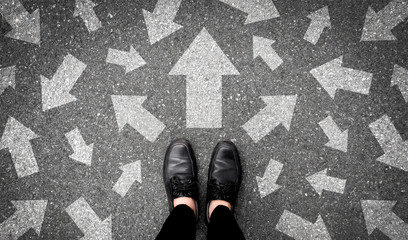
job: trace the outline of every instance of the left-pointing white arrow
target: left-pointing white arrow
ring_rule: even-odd
[[[122,66],[125,66],[126,70],[126,74],[127,73],[136,69],[146,64],[144,60],[133,47],[132,45],[129,52],[127,52],[109,48],[107,57],[106,62]]]
[[[348,130],[346,130],[342,132],[330,116],[328,116],[318,124],[320,125],[326,135],[329,139],[329,143],[328,141],[325,145],[326,146],[340,151],[347,152],[348,144]]]
[[[338,193],[343,194],[346,183],[347,180],[333,177],[327,175],[327,169],[325,169],[321,171],[307,177],[306,178],[308,182],[309,182],[319,195],[321,195],[323,191],[324,190]]]
[[[8,86],[9,87],[15,88],[15,66],[9,66],[11,67],[1,68],[0,71],[0,96]]]
[[[12,202],[16,209],[15,213],[10,217],[6,220],[0,224],[0,239],[14,239],[16,240],[23,235],[30,229],[34,229],[38,236],[40,236],[44,215],[48,200],[27,200],[25,201],[12,201]]]
[[[70,157],[75,160],[84,164],[91,166],[93,149],[93,144],[87,145],[80,133],[78,128],[75,128],[75,129],[65,134],[65,135],[69,142],[74,152]]]
[[[29,42],[35,44],[40,44],[40,13],[38,9],[32,13],[28,13],[22,4],[17,0],[0,0],[0,12],[6,20],[13,28],[6,36],[19,40]]]
[[[74,13],[74,17],[80,16],[83,20],[89,32],[92,32],[98,30],[102,25],[96,14],[93,8],[97,5],[90,0],[76,0],[76,4]]]
[[[123,172],[122,174],[115,184],[113,188],[113,190],[123,197],[124,197],[131,187],[135,181],[142,182],[141,162],[140,160],[138,161],[121,166],[120,168]]]
[[[0,149],[8,149],[12,157],[18,177],[21,178],[38,172],[39,170],[32,148],[30,141],[31,140],[38,137],[37,135],[28,128],[23,125],[15,119],[11,117],[9,117],[2,137],[0,143]]]

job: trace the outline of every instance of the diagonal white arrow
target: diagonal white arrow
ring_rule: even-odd
[[[5,35],[18,40],[24,41],[35,44],[40,44],[40,13],[38,9],[32,13],[28,13],[22,4],[17,0],[0,0],[0,12],[13,29]]]
[[[25,234],[29,229],[33,228],[39,237],[40,235],[45,212],[47,205],[48,200],[27,200],[25,201],[12,201],[12,202],[16,209],[15,213],[10,217],[6,220],[0,224],[0,239],[8,240],[14,239],[16,240]]]
[[[263,176],[264,177],[260,177],[256,176],[257,183],[261,198],[263,198],[268,195],[281,188],[281,186],[276,184],[276,182],[283,167],[283,164],[272,159],[271,159],[267,167]]]
[[[91,166],[93,149],[93,144],[87,145],[83,138],[82,137],[78,128],[75,128],[75,129],[65,134],[65,135],[69,142],[74,152],[74,153],[69,156],[76,161],[80,162],[89,166]]]
[[[154,10],[152,14],[149,11],[143,10],[143,13],[145,20],[149,38],[151,44],[153,44],[168,36],[182,28],[182,26],[173,22],[174,18],[175,18],[182,1],[183,0],[158,0],[158,1]]]
[[[118,126],[121,131],[125,125],[125,124],[129,124],[131,126],[144,136],[147,139],[153,143],[164,129],[165,125],[143,107],[142,105],[147,98],[148,97],[142,96],[127,96],[113,95],[111,96],[113,103]]]
[[[260,110],[260,112],[253,117],[247,122],[242,126],[249,136],[256,142],[260,141],[264,137],[270,133],[274,128],[281,124],[289,131],[296,103],[297,95],[282,95],[280,96],[264,96],[260,98],[266,103],[266,107]]]
[[[64,59],[64,60],[51,80],[41,75],[42,97],[42,105],[43,111],[45,111],[71,102],[76,101],[76,98],[69,93],[72,88],[87,66],[79,60],[72,56],[73,55],[68,54]]]
[[[391,86],[398,86],[398,87],[406,102],[408,102],[408,69],[406,69],[398,65],[394,65],[394,69],[391,82]]]
[[[245,24],[256,23],[254,22],[269,20],[269,19],[278,18],[280,15],[275,6],[272,0],[244,0],[246,1],[238,0],[220,0],[220,1],[248,14]]]
[[[386,164],[400,169],[408,172],[408,142],[403,140],[388,116],[384,115],[379,119],[369,125],[371,131],[374,135],[381,146],[384,152],[385,153],[376,160]]]
[[[1,68],[0,71],[0,96],[8,86],[9,87],[15,88],[15,66],[11,66],[9,67]]]
[[[368,9],[362,33],[361,41],[383,41],[396,40],[396,37],[392,34],[391,30],[395,27],[400,23],[404,21],[404,19],[408,17],[408,1],[404,0],[393,0],[385,7],[377,13],[370,7]]]
[[[107,57],[106,62],[117,65],[124,66],[126,69],[126,73],[127,73],[136,69],[146,64],[144,60],[133,47],[132,45],[129,52],[126,52],[113,49],[109,49]]]
[[[304,36],[304,39],[309,42],[315,45],[318,41],[325,28],[331,27],[330,17],[328,9],[328,7],[326,6],[314,12],[307,16],[307,17],[312,20]]]
[[[322,195],[323,190],[334,192],[341,194],[343,194],[347,180],[328,176],[327,173],[327,169],[325,169],[321,171],[307,177],[306,178],[308,182],[309,182],[319,195]]]
[[[75,10],[74,13],[74,17],[81,17],[83,21],[89,32],[92,32],[97,30],[102,27],[102,25],[96,14],[93,8],[97,5],[90,0],[76,0]]]
[[[31,140],[38,137],[37,135],[28,128],[23,125],[15,119],[11,117],[9,117],[2,137],[0,143],[0,149],[8,149],[12,157],[13,162],[15,166],[16,172],[19,178],[25,177],[33,174],[38,172],[39,170],[30,141]]]
[[[138,161],[121,166],[120,168],[123,172],[122,174],[113,187],[113,190],[123,197],[124,197],[131,187],[135,181],[142,183],[141,161],[140,160]]]
[[[326,135],[329,139],[329,143],[328,141],[325,145],[326,146],[340,151],[347,152],[348,144],[348,130],[346,130],[342,132],[330,116],[328,116],[318,124],[320,125]]]
[[[285,210],[280,218],[278,223],[275,228],[279,231],[297,240],[312,240],[316,239],[323,240],[330,240],[331,238],[323,221],[320,215],[318,217],[316,222],[312,223],[291,212],[287,210]]]
[[[373,75],[374,74],[362,71],[349,68],[342,67],[343,60],[343,56],[339,56],[341,57],[335,59],[320,66],[311,70],[311,74],[315,77],[332,98],[334,98],[337,89],[341,89],[367,95],[369,92]]]
[[[262,58],[272,71],[274,70],[278,67],[283,63],[283,61],[276,52],[271,46],[275,41],[270,39],[254,36],[253,37],[253,56],[255,59],[258,55]]]

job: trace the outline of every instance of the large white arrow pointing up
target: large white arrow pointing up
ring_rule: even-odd
[[[408,1],[404,0],[393,0],[385,7],[377,13],[370,7],[368,9],[362,33],[361,41],[377,41],[396,40],[395,36],[390,31],[400,23],[404,21],[404,19],[408,17]]]
[[[59,67],[52,80],[51,80],[41,75],[42,97],[43,112],[44,111],[75,101],[77,99],[69,93],[72,88],[85,69],[86,65],[71,55],[68,54],[64,59],[63,63]]]
[[[398,65],[394,65],[394,69],[391,82],[391,86],[398,86],[398,87],[406,102],[408,102],[408,69],[406,69]]]
[[[81,17],[85,24],[85,25],[90,33],[91,32],[98,30],[102,25],[96,14],[93,8],[97,5],[90,0],[76,0],[76,4],[74,13],[74,17]]]
[[[79,198],[76,201],[66,208],[66,211],[76,224],[80,230],[84,233],[84,237],[81,238],[81,240],[112,240],[112,235],[111,231],[112,227],[112,221],[111,216],[107,217],[104,221],[101,221],[97,215],[83,197]]]
[[[361,203],[366,223],[367,229],[368,234],[370,234],[377,228],[391,239],[394,240],[404,240],[408,239],[408,223],[406,223],[394,213],[392,209],[397,202],[396,201],[376,200],[361,200]]]
[[[118,126],[121,131],[126,124],[128,124],[134,128],[140,133],[147,139],[153,143],[156,139],[164,129],[165,125],[143,107],[142,105],[147,98],[148,97],[142,96],[127,96],[113,95],[111,96],[113,103],[115,112]]]
[[[175,18],[179,8],[182,0],[158,0],[158,1],[154,10],[152,14],[144,9],[143,12],[148,32],[149,39],[151,44],[153,44],[168,36],[173,33],[182,28],[182,26],[173,22],[174,18]]]
[[[386,164],[400,169],[408,172],[408,142],[403,140],[388,116],[384,115],[379,119],[369,125],[372,132],[381,146],[384,152],[385,153],[376,160]]]
[[[323,191],[324,190],[338,193],[343,194],[346,183],[347,180],[328,176],[327,173],[327,169],[325,169],[321,171],[307,177],[306,178],[308,182],[309,182],[319,195],[321,195]]]
[[[348,144],[348,130],[346,130],[342,132],[330,116],[328,116],[318,124],[320,125],[326,135],[329,139],[329,143],[328,141],[325,145],[326,146],[340,151],[347,152]]]
[[[121,166],[120,168],[123,172],[122,174],[113,187],[113,190],[123,197],[124,197],[131,187],[135,181],[142,182],[141,162],[140,160],[138,161]]]
[[[30,141],[31,140],[38,137],[37,135],[28,128],[23,125],[15,119],[11,117],[9,117],[2,137],[0,143],[0,149],[8,148],[13,160],[17,174],[19,178],[31,175],[38,172],[38,167],[32,148]]]
[[[242,126],[251,138],[256,142],[260,141],[264,137],[270,133],[274,128],[281,124],[289,131],[296,103],[297,95],[283,95],[281,96],[264,96],[260,98],[266,103],[266,107],[260,110],[261,111],[257,114]]]
[[[284,211],[276,227],[277,230],[297,240],[313,240],[317,239],[322,240],[330,240],[331,238],[323,221],[320,215],[318,217],[316,222],[312,223],[289,211],[285,210]]]
[[[11,38],[36,44],[40,44],[40,14],[38,9],[33,12],[34,13],[29,14],[21,3],[17,0],[0,0],[0,12],[13,29],[5,35]]]
[[[256,23],[254,22],[263,21],[279,17],[280,15],[275,6],[272,0],[244,0],[246,1],[238,0],[219,0],[248,14],[245,24]]]
[[[48,200],[28,200],[26,201],[12,201],[12,202],[16,209],[15,213],[10,217],[6,220],[0,224],[0,239],[14,239],[16,240],[23,235],[30,229],[34,229],[38,236],[40,236],[44,215]]]
[[[308,41],[314,45],[317,43],[324,29],[328,27],[331,27],[330,17],[328,9],[328,7],[326,6],[314,12],[307,16],[311,21],[310,25],[307,30],[304,36],[304,40]]]
[[[187,50],[169,73],[171,75],[187,75],[187,93],[186,114],[187,128],[222,128],[222,75],[238,75],[239,73],[220,48],[205,28],[204,28],[191,44]]]
[[[15,66],[9,66],[11,67],[1,68],[0,71],[0,96],[8,86],[9,87],[15,88]]]
[[[116,64],[116,65],[125,66],[126,70],[126,74],[127,73],[136,69],[146,64],[144,60],[135,49],[134,49],[132,45],[130,48],[130,52],[126,52],[109,48],[107,57],[106,61],[109,63]]]
[[[372,80],[373,74],[362,71],[349,68],[342,67],[343,57],[343,56],[337,58],[318,67],[311,70],[311,74],[317,79],[322,86],[329,94],[333,99],[337,89],[342,89],[355,92],[362,94],[368,94]]]
[[[78,128],[75,128],[75,129],[65,134],[65,135],[69,142],[74,152],[74,153],[70,155],[71,158],[86,165],[91,166],[93,149],[93,144],[87,145],[80,133]]]
[[[253,39],[253,56],[255,59],[258,55],[262,58],[272,71],[276,69],[278,67],[283,63],[283,61],[276,52],[271,46],[275,41],[270,39],[254,36]]]
[[[261,198],[262,198],[272,193],[280,188],[281,188],[281,186],[276,184],[276,182],[283,167],[283,164],[272,159],[271,159],[267,167],[263,176],[264,177],[260,177],[256,176],[257,183]]]

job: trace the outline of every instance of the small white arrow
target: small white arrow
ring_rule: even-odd
[[[314,239],[325,240],[330,240],[331,238],[323,221],[320,215],[318,217],[316,222],[312,223],[291,212],[285,209],[276,226],[277,230],[297,240],[310,240]]]
[[[334,192],[341,194],[343,194],[347,180],[328,176],[327,173],[327,169],[325,169],[321,171],[307,177],[306,178],[308,182],[309,182],[319,195],[321,195],[323,191],[324,190]]]
[[[406,223],[394,213],[392,209],[397,202],[396,201],[376,200],[361,200],[361,203],[367,228],[369,236],[376,228],[393,240],[404,240],[408,239],[408,223]]]
[[[183,0],[158,0],[158,1],[154,10],[152,14],[149,11],[143,10],[143,13],[145,20],[149,38],[151,44],[153,44],[168,36],[182,28],[182,26],[173,22],[174,18],[175,18],[182,1]]]
[[[398,87],[406,102],[408,102],[408,69],[406,69],[398,65],[394,65],[394,69],[391,82],[391,86],[398,86]]]
[[[362,33],[361,41],[379,41],[396,40],[396,37],[392,34],[391,30],[395,27],[400,23],[404,21],[404,19],[408,17],[408,2],[405,0],[393,0],[385,7],[377,13],[370,7],[368,9]]]
[[[263,198],[268,195],[281,188],[281,186],[276,184],[276,182],[283,167],[283,164],[272,159],[271,159],[264,173],[263,177],[260,177],[256,176],[257,183],[261,198]]]
[[[328,141],[325,145],[326,146],[340,151],[347,152],[348,144],[348,130],[346,130],[342,132],[330,116],[328,116],[318,124],[320,125],[326,135],[329,139],[329,143]]]
[[[81,17],[85,24],[89,32],[92,32],[97,30],[102,27],[102,25],[96,14],[93,8],[97,5],[90,0],[76,0],[75,10],[74,13],[74,17]]]
[[[42,97],[42,105],[43,111],[45,111],[71,102],[76,101],[76,98],[69,93],[72,88],[85,69],[86,65],[71,55],[69,53],[64,59],[64,60],[51,80],[41,75]]]
[[[23,235],[30,229],[34,229],[38,236],[40,236],[43,220],[48,200],[27,200],[25,201],[11,201],[16,209],[15,213],[10,217],[6,220],[0,224],[0,239],[14,239],[16,240]]]
[[[89,166],[91,166],[93,149],[93,144],[87,145],[83,138],[82,137],[78,128],[75,128],[75,129],[65,134],[65,135],[69,142],[74,152],[74,153],[69,156],[76,161],[80,162]]]
[[[254,36],[253,37],[253,58],[257,58],[255,57],[259,56],[262,58],[272,71],[274,70],[278,67],[283,63],[283,61],[276,52],[271,46],[275,41],[270,39]]]
[[[334,98],[337,89],[341,89],[367,95],[369,92],[373,75],[374,74],[362,71],[349,68],[342,67],[343,56],[339,56],[341,57],[335,59],[320,66],[311,70],[310,72],[319,82],[332,98]]]
[[[254,22],[269,20],[269,19],[278,18],[280,15],[275,6],[272,0],[244,0],[246,1],[238,0],[220,0],[220,1],[248,14],[245,24],[256,23]]]
[[[9,117],[2,137],[0,143],[0,149],[8,148],[12,158],[15,168],[17,175],[20,178],[28,176],[38,172],[39,171],[36,159],[35,158],[30,141],[31,140],[38,137],[37,135],[28,128],[23,125],[15,119],[11,117]]]
[[[326,6],[314,12],[307,16],[311,21],[310,25],[307,30],[304,36],[304,39],[315,45],[318,41],[325,28],[331,27],[330,17],[328,9],[328,7]]]
[[[113,95],[111,96],[113,103],[118,126],[119,129],[122,130],[126,123],[133,127],[147,139],[153,143],[164,129],[165,125],[143,107],[142,105],[147,98],[148,97],[142,96],[127,96]]]
[[[376,160],[386,164],[400,169],[408,172],[408,142],[403,140],[388,116],[384,115],[379,119],[369,125],[371,131],[374,135],[381,146],[384,152],[385,153]]]
[[[11,66],[9,67],[1,68],[0,71],[0,96],[8,86],[9,87],[15,88],[15,66]]]
[[[123,172],[122,174],[113,187],[113,190],[123,197],[124,197],[131,187],[135,181],[142,183],[141,161],[140,160],[138,161],[121,166],[120,168]]]
[[[264,137],[270,133],[274,128],[281,124],[289,131],[296,103],[297,95],[282,95],[280,96],[264,96],[260,98],[266,103],[266,107],[260,110],[260,112],[253,117],[247,122],[242,126],[249,136],[256,142],[260,141]]]
[[[32,13],[28,13],[22,4],[17,0],[0,0],[0,12],[13,29],[5,35],[8,37],[27,42],[35,44],[40,44],[40,13],[38,9]]]
[[[111,231],[112,227],[112,221],[111,216],[107,217],[104,221],[101,221],[97,215],[83,197],[79,198],[76,201],[66,208],[66,211],[76,224],[80,230],[84,233],[84,237],[81,238],[81,240],[112,240],[112,235]]]
[[[125,68],[127,73],[136,69],[146,64],[144,60],[133,47],[132,45],[129,52],[126,52],[113,49],[109,49],[106,61],[109,63],[118,65],[126,67]]]

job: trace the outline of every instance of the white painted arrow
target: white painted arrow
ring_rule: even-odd
[[[270,39],[254,36],[253,37],[253,58],[257,58],[255,57],[259,56],[262,58],[272,71],[274,70],[278,67],[283,63],[283,61],[276,52],[271,46],[275,41]]]
[[[153,143],[164,129],[165,125],[143,107],[142,105],[147,98],[148,97],[142,96],[127,96],[113,95],[111,96],[113,103],[118,126],[121,131],[126,123],[133,127],[147,139]]]
[[[398,65],[394,65],[394,69],[391,82],[391,86],[398,86],[398,87],[406,102],[408,102],[408,69],[406,69]]]
[[[76,224],[80,230],[84,233],[84,237],[81,238],[81,240],[112,240],[112,221],[111,216],[107,217],[104,221],[101,221],[97,215],[83,197],[79,198],[76,201],[66,208],[66,211]]]
[[[93,144],[87,145],[83,138],[82,137],[78,128],[75,128],[75,129],[65,134],[65,135],[69,142],[74,152],[74,153],[70,155],[71,158],[81,163],[91,166],[93,149]]]
[[[283,167],[283,164],[272,159],[271,159],[264,173],[263,177],[260,177],[256,176],[257,183],[261,198],[262,198],[272,193],[280,188],[281,188],[281,186],[276,184],[276,182]]]
[[[81,17],[85,24],[89,32],[92,32],[97,30],[102,27],[102,25],[96,14],[93,8],[97,5],[90,0],[76,0],[75,10],[74,13],[74,17]]]
[[[279,96],[264,96],[260,98],[266,103],[266,107],[260,110],[260,112],[253,117],[247,122],[242,126],[249,136],[256,142],[260,141],[264,137],[270,133],[274,128],[281,124],[289,131],[296,103],[297,95],[283,95]]]
[[[182,26],[173,22],[174,18],[175,18],[182,1],[183,0],[158,0],[158,1],[154,10],[152,14],[151,12],[144,10],[143,9],[143,13],[145,20],[149,38],[151,45],[170,35],[178,30],[182,28]]]
[[[13,29],[5,35],[8,37],[27,42],[35,44],[40,44],[40,13],[38,9],[32,13],[28,13],[22,4],[17,0],[0,0],[0,12],[5,19],[11,26]]]
[[[330,17],[328,9],[328,7],[326,6],[314,12],[307,16],[307,17],[312,20],[304,36],[304,39],[315,45],[318,41],[325,28],[331,27]]]
[[[403,140],[388,116],[384,115],[379,119],[369,125],[371,131],[374,135],[381,146],[384,152],[385,153],[376,160],[386,164],[400,169],[408,172],[408,142]]]
[[[146,64],[144,60],[133,47],[132,45],[129,52],[126,52],[113,49],[109,49],[106,61],[109,63],[118,65],[123,66],[126,68],[126,73],[127,73],[136,69]]]
[[[328,141],[325,145],[326,146],[340,151],[347,152],[348,144],[348,130],[346,130],[342,132],[330,116],[328,116],[318,124],[320,125],[326,135],[329,139],[329,143]]]
[[[323,191],[324,190],[334,192],[341,194],[343,194],[347,180],[328,176],[327,173],[327,169],[325,169],[321,171],[307,177],[306,178],[308,182],[309,182],[319,195],[321,195]]]
[[[0,96],[8,86],[9,87],[15,88],[15,66],[11,66],[9,67],[1,68],[0,71]]]
[[[123,172],[122,174],[113,187],[113,190],[123,197],[124,197],[131,187],[135,181],[142,183],[141,161],[140,160],[138,161],[121,166],[120,168]]]
[[[362,33],[361,41],[383,41],[396,40],[396,37],[392,34],[391,30],[395,27],[400,23],[404,21],[404,19],[408,17],[408,1],[404,0],[393,0],[385,7],[377,13],[370,7],[368,9]]]
[[[186,116],[187,128],[222,128],[222,75],[238,75],[239,73],[214,40],[204,27],[203,29],[194,40],[189,47],[170,72],[169,75],[187,75],[187,91]]]
[[[64,60],[51,80],[41,75],[42,97],[42,105],[43,111],[45,111],[71,102],[76,101],[76,98],[69,93],[72,88],[85,69],[86,65],[71,55],[69,53],[64,59]]]
[[[13,239],[17,240],[19,238],[32,228],[37,234],[39,237],[41,230],[44,216],[48,200],[27,200],[25,201],[12,201],[12,202],[16,209],[15,213],[10,217],[6,220],[0,224],[0,239],[7,239],[11,240]]]
[[[7,148],[11,154],[17,175],[20,178],[28,176],[38,172],[39,170],[32,148],[30,141],[31,140],[38,137],[36,134],[12,117],[9,117],[2,137],[0,143],[0,149],[4,149]]]
[[[244,0],[246,1],[238,0],[219,0],[235,8],[248,14],[245,24],[256,23],[254,22],[263,21],[279,17],[280,15],[275,6],[272,0]]]
[[[373,75],[374,74],[362,71],[349,68],[342,67],[343,57],[343,56],[337,58],[318,67],[311,70],[311,74],[315,77],[332,98],[334,98],[337,89],[341,89],[367,95],[369,92]]]
[[[369,235],[376,229],[380,230],[380,231],[386,235],[392,240],[404,240],[408,239],[408,223],[406,223],[394,213],[392,209],[397,202],[396,201],[376,200],[361,200],[361,203],[367,228],[367,231]]]

